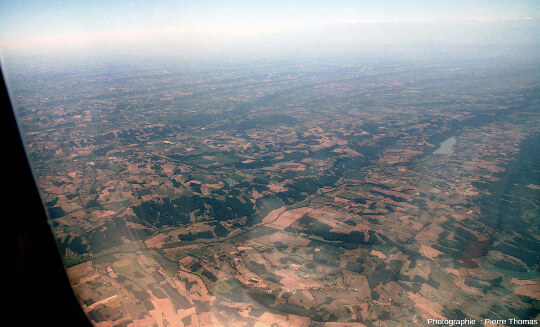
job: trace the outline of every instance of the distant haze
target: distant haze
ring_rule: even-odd
[[[105,1],[85,1],[64,3],[57,1],[4,1],[0,6],[0,49],[4,55],[110,55],[177,56],[181,58],[253,56],[277,56],[315,54],[348,54],[368,51],[375,47],[396,47],[429,48],[443,46],[540,46],[540,6],[537,1],[383,1],[370,2],[360,1],[305,2],[301,1],[278,2],[262,1],[249,2],[187,1],[175,4],[164,2],[115,1],[113,5]]]

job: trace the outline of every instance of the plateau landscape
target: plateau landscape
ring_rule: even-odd
[[[428,326],[428,319],[450,320],[471,319],[479,326],[492,325],[484,319],[516,319],[524,325],[537,323],[540,313],[540,150],[540,91],[537,59],[469,59],[447,56],[443,60],[430,58],[323,58],[229,62],[209,65],[183,62],[127,60],[9,66],[10,92],[27,150],[74,293],[94,326]]]

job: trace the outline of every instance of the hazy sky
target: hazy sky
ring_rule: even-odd
[[[99,1],[48,1],[2,0],[0,4],[0,49],[5,52],[53,54],[74,51],[95,51],[117,53],[137,51],[149,53],[181,52],[194,54],[206,52],[235,52],[326,51],[349,48],[353,50],[366,45],[493,44],[509,45],[514,44],[539,45],[540,1],[506,1],[494,0],[462,1],[458,0],[332,1],[156,1]]]

